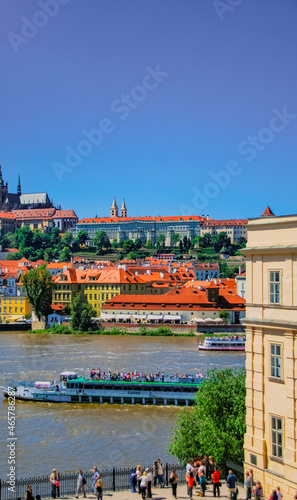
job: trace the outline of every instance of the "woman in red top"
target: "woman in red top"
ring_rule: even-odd
[[[217,468],[216,466],[215,469],[215,470],[212,475],[213,485],[213,496],[216,497],[216,492],[218,493],[218,497],[220,497],[220,473]]]
[[[195,486],[195,480],[194,475],[192,471],[190,471],[190,472],[186,474],[187,486],[187,493],[189,497],[189,500],[192,500],[193,490],[194,484]]]

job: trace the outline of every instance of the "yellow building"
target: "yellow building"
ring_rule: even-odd
[[[246,270],[247,279],[246,306],[246,319],[242,320],[246,327],[246,368],[247,372],[246,383],[247,390],[246,403],[247,410],[246,421],[247,427],[244,444],[245,456],[245,467],[254,469],[255,479],[261,481],[264,489],[264,497],[270,495],[273,488],[280,487],[285,498],[293,498],[297,489],[297,215],[278,217],[264,217],[248,221],[248,240],[247,247],[243,252],[247,257]]]
[[[61,304],[70,306],[72,301],[81,290],[85,295],[95,311],[98,317],[100,316],[101,308],[105,301],[119,294],[134,294],[132,295],[144,294],[146,289],[146,284],[140,277],[122,269],[105,270],[95,269],[89,269],[81,271],[76,269],[70,269],[59,275],[53,277],[57,285],[57,290],[55,290],[53,298],[53,304]]]
[[[1,298],[1,319],[4,324],[8,320],[12,322],[20,319],[24,319],[26,314],[29,314],[31,311],[31,309],[28,298],[25,296],[7,296]]]

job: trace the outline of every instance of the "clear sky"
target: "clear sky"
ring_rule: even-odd
[[[153,215],[208,214],[214,218],[241,218],[259,216],[268,204],[277,215],[296,213],[297,77],[296,55],[297,43],[297,0],[2,0],[0,22],[0,89],[0,163],[11,192],[16,192],[17,176],[21,174],[23,192],[47,191],[50,197],[65,209],[74,208],[79,217],[107,216],[114,196],[120,206],[124,196],[129,215]]]

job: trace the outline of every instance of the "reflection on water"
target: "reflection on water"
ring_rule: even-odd
[[[53,467],[63,471],[73,471],[80,467],[88,469],[95,464],[102,468],[113,466],[130,466],[140,463],[151,463],[160,456],[163,461],[175,461],[173,457],[169,457],[166,452],[175,418],[182,410],[181,408],[120,405],[61,404],[47,403],[17,402],[16,414],[17,420],[17,477],[50,473]],[[243,367],[245,360],[245,353],[209,353],[197,350],[197,339],[188,337],[80,336],[22,333],[4,333],[0,332],[0,386],[5,382],[24,380],[53,380],[58,378],[60,371],[73,370],[83,375],[88,373],[93,368],[108,371],[124,370],[157,371],[162,370],[166,373],[196,373],[198,369],[205,373],[207,368],[231,366]],[[0,395],[0,425],[3,445],[8,440],[7,422],[7,403]],[[4,478],[8,470],[7,459],[9,451],[0,454],[0,465]]]

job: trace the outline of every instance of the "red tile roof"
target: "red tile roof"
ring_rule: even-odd
[[[56,210],[55,208],[49,208],[45,209],[34,209],[14,210],[13,212],[17,220],[40,219],[45,219],[46,217],[51,218],[54,214]]]
[[[74,211],[75,210],[56,210],[55,214],[51,217],[54,219],[61,218],[74,218],[79,219]]]
[[[159,222],[165,221],[163,222],[178,221],[176,222],[183,221],[199,221],[203,220],[203,217],[194,215],[192,216],[175,216],[153,217],[120,217],[114,218],[108,217],[92,218],[88,218],[80,220],[79,223],[100,223],[123,222],[128,222],[136,220],[139,221],[148,222],[152,221]]]
[[[15,217],[14,213],[10,212],[6,213],[8,212],[0,212],[0,218],[13,219],[15,219]]]
[[[247,219],[241,219],[243,220],[236,219],[232,220],[206,220],[206,219],[201,222],[201,227],[222,226],[243,226],[247,225],[248,222]]]
[[[275,216],[275,215],[272,211],[269,206],[267,206],[263,213],[262,212],[261,217],[270,216]]]

